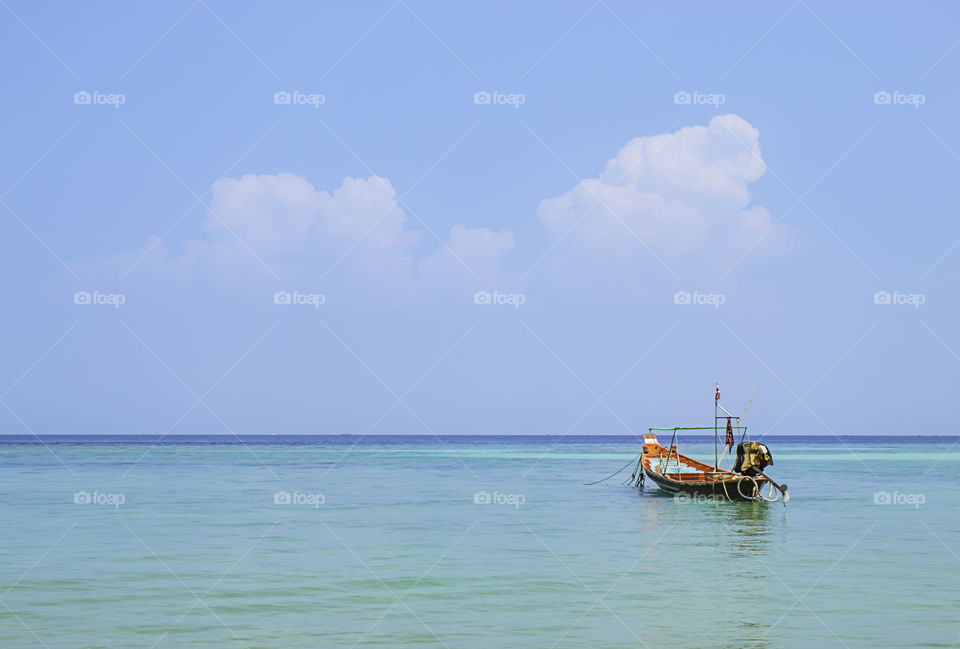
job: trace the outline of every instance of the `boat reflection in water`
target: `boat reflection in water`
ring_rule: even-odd
[[[671,615],[645,615],[641,609],[627,616],[645,646],[738,647],[764,648],[783,646],[779,615],[770,616],[770,610],[789,610],[795,597],[776,574],[772,543],[784,519],[785,509],[768,503],[788,499],[787,486],[776,482],[763,471],[774,462],[767,446],[747,440],[743,417],[734,417],[720,403],[719,387],[714,397],[715,423],[712,427],[651,428],[645,436],[641,455],[610,476],[591,484],[604,482],[633,466],[633,474],[623,483],[632,485],[643,506],[634,509],[639,536],[631,543],[630,558],[635,563],[626,572],[643,586],[643,606],[666,606]],[[714,462],[701,462],[678,452],[677,432],[714,430]],[[671,436],[666,446],[659,443],[657,433]]]
[[[781,530],[786,510],[763,502],[734,502],[724,499],[668,494],[649,483],[635,492],[643,505],[635,510],[644,534],[633,555],[640,563],[634,573],[656,597],[649,603],[672,603],[677,615],[638,618],[636,628],[644,643],[650,646],[692,646],[765,649],[783,646],[779,615],[770,615],[771,610],[786,610],[794,601],[776,573],[778,561],[774,543]]]

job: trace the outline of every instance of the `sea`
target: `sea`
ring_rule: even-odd
[[[664,495],[649,481],[637,488],[631,478],[642,439],[607,436],[8,436],[0,437],[0,648],[174,648],[263,649],[392,647],[485,648],[592,648],[960,647],[960,437],[764,437],[775,461],[766,473],[788,486],[789,502],[721,502]],[[710,462],[715,458],[713,437],[678,436],[679,452]]]

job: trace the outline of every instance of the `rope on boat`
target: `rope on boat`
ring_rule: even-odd
[[[597,484],[606,481],[620,473],[634,462],[634,458],[631,458],[624,466],[614,473],[600,480],[593,482],[583,484],[586,486]]]
[[[775,502],[780,499],[781,494],[783,498],[784,507],[790,498],[786,484],[778,484],[767,475],[761,471],[761,475],[771,484],[771,494],[775,488],[776,490],[776,496],[773,498],[767,498],[761,494],[761,497],[768,502]]]
[[[634,479],[637,477],[637,468],[635,468],[631,475],[623,481],[621,482],[621,486],[629,485],[633,486]],[[637,463],[637,467],[639,467],[641,459],[642,459],[642,455],[638,457]]]
[[[723,450],[720,455],[719,459],[717,463],[718,465],[722,464],[722,463],[729,448],[725,445],[723,448]]]
[[[739,495],[745,499],[753,501],[757,500],[758,485],[756,479],[751,476],[746,475],[737,480],[737,488]],[[742,493],[742,485],[745,479],[749,479],[753,484],[753,495],[749,497]]]
[[[780,492],[768,478],[769,491],[773,494],[776,494],[771,498],[763,495],[761,488],[758,492],[760,498],[767,502],[777,502],[780,498]]]

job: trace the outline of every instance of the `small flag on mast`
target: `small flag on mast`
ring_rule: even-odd
[[[715,401],[719,401],[720,396],[720,392],[719,387],[717,382],[716,386]]]

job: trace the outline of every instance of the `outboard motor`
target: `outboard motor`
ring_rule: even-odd
[[[773,458],[766,445],[753,441],[746,441],[737,445],[736,459],[733,468],[734,471],[742,474],[755,477],[760,475],[765,468],[773,465]]]

